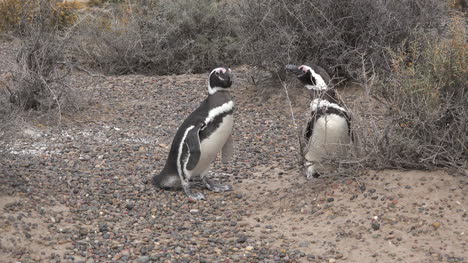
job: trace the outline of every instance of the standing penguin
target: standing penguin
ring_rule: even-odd
[[[329,88],[330,78],[328,74],[321,67],[315,66],[310,67],[305,65],[300,66],[290,65],[286,66],[287,71],[294,73],[307,89],[312,91],[315,98],[310,105],[311,116],[304,130],[303,135],[306,147],[304,153],[306,175],[308,179],[320,177],[319,169],[324,168],[320,161],[329,154],[345,154],[347,146],[352,142],[351,117],[349,113],[345,108],[342,102],[338,97],[334,89]]]
[[[210,71],[208,83],[208,97],[187,117],[179,128],[175,136],[165,165],[162,171],[153,177],[153,184],[158,187],[169,190],[182,188],[189,198],[198,200],[205,199],[203,193],[192,193],[190,186],[190,179],[194,176],[200,176],[207,188],[213,191],[218,192],[228,191],[232,190],[232,186],[228,185],[217,185],[207,178],[211,163],[214,161],[220,151],[222,152],[222,160],[224,164],[232,157],[233,149],[233,143],[232,136],[234,103],[228,91],[232,84],[231,75],[231,71],[229,68],[221,67]]]

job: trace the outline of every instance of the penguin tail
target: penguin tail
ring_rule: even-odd
[[[164,190],[178,190],[182,188],[179,176],[177,175],[172,175],[162,172],[153,176],[152,181],[153,185]]]

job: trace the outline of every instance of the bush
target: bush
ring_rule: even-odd
[[[446,2],[437,0],[411,0],[399,1],[367,0],[302,0],[280,1],[261,0],[257,1],[244,0],[239,2],[239,19],[241,31],[239,35],[242,42],[242,59],[249,64],[258,66],[271,71],[281,71],[286,63],[305,63],[311,61],[346,77],[358,78],[361,66],[361,54],[366,54],[368,61],[373,61],[375,66],[380,69],[389,69],[388,48],[397,48],[403,41],[413,38],[412,33],[416,28],[425,29],[441,28],[446,12]]]
[[[84,6],[83,4],[76,2],[57,2],[53,0],[4,0],[0,2],[0,31],[9,32],[13,32],[22,35],[28,26],[30,24],[35,22],[41,14],[41,9],[44,5],[46,3],[52,11],[52,23],[54,26],[58,26],[62,28],[67,27],[75,23],[77,16],[76,11]]]
[[[0,159],[12,137],[13,131],[14,121],[17,115],[16,109],[12,106],[8,99],[10,94],[9,94],[7,85],[4,81],[0,79]],[[7,74],[3,74],[0,78],[4,78]]]
[[[62,26],[57,19],[56,10],[51,2],[47,0],[43,0],[39,4],[38,8],[30,19],[30,22],[23,24],[20,49],[17,55],[16,66],[12,73],[13,77],[10,89],[10,101],[24,110],[34,109],[37,110],[42,110],[54,108],[62,109],[65,101],[67,105],[71,102],[70,97],[71,91],[65,86],[65,80],[69,72],[69,68],[65,67],[66,63],[66,58],[64,50],[69,39],[67,34],[59,30]]]
[[[448,38],[442,38],[429,34],[422,33],[417,36],[419,40],[411,42],[404,48],[393,54],[392,66],[394,71],[389,78],[379,83],[375,92],[389,107],[387,114],[389,121],[384,135],[379,143],[377,158],[386,160],[387,164],[393,167],[415,168],[446,167],[468,167],[468,114],[468,71],[468,52],[466,42],[466,32],[464,18],[455,19],[451,25]]]
[[[84,64],[108,74],[127,74],[132,73],[155,74],[178,74],[190,72],[204,72],[216,66],[223,64],[234,64],[238,50],[236,46],[237,36],[229,18],[230,6],[223,2],[207,0],[198,1],[194,0],[158,0],[144,2],[137,4],[107,5],[104,10],[96,10],[86,18],[85,22],[79,27],[80,37],[74,41],[73,53],[76,59]]]

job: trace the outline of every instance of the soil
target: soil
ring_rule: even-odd
[[[249,82],[252,70],[243,67],[233,69],[236,76],[232,92],[236,104],[235,131],[235,157],[227,166],[218,161],[214,164],[212,176],[218,181],[233,184],[234,192],[214,193],[202,188],[197,180],[192,188],[206,195],[207,201],[192,202],[181,192],[164,191],[153,187],[149,179],[162,168],[177,127],[206,95],[206,74],[170,76],[137,76],[91,77],[81,72],[75,72],[71,80],[77,93],[88,101],[79,111],[64,113],[60,120],[37,112],[24,113],[14,143],[4,151],[0,163],[0,262],[318,262],[468,262],[467,245],[467,197],[468,177],[446,171],[349,170],[307,181],[297,163],[297,135],[290,113],[284,90],[272,89],[266,92]],[[303,90],[291,87],[289,93],[296,113],[307,109],[308,98]],[[349,100],[359,99],[356,89],[342,90],[342,96]],[[296,114],[297,122],[305,121],[301,114]]]

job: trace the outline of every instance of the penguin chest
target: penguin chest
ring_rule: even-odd
[[[207,130],[211,130],[210,134],[205,138],[201,140],[200,145],[200,159],[193,171],[194,174],[199,174],[207,170],[212,162],[214,161],[217,155],[221,150],[224,144],[225,144],[232,132],[233,124],[233,116],[234,115],[230,114],[223,117],[219,123],[209,123],[206,128]]]
[[[341,116],[334,114],[328,114],[321,117],[316,120],[309,142],[306,158],[311,161],[319,161],[323,157],[330,154],[344,153],[346,146],[350,144],[350,139],[348,125],[346,119]]]

